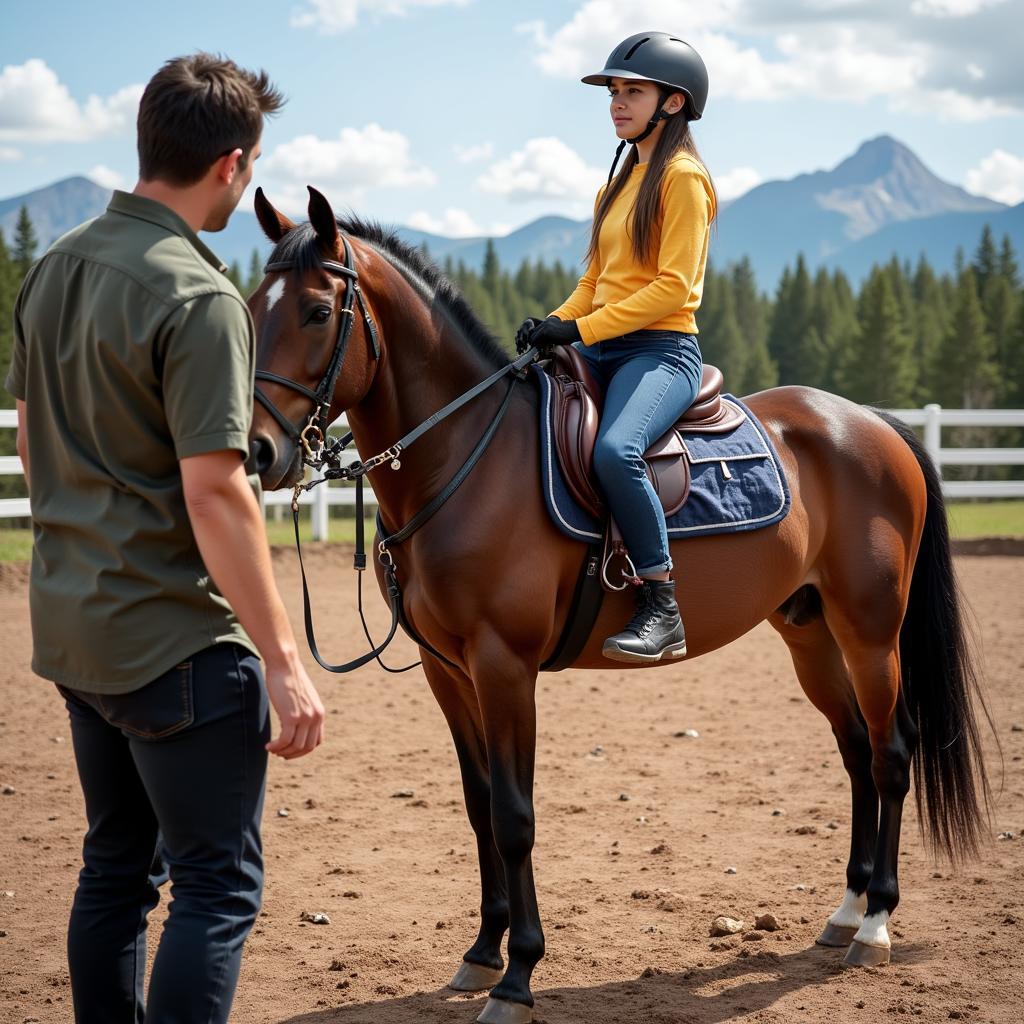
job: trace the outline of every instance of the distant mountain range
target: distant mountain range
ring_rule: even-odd
[[[802,251],[812,269],[821,265],[840,269],[859,282],[874,263],[887,261],[894,256],[914,262],[923,251],[937,272],[952,270],[958,246],[972,253],[987,222],[999,239],[1006,232],[1019,252],[1024,252],[1024,203],[1014,207],[972,194],[935,176],[909,148],[887,135],[868,141],[834,169],[762,184],[723,206],[712,239],[711,257],[718,266],[749,256],[762,289],[773,290],[783,269]],[[26,205],[43,245],[76,224],[101,213],[110,193],[84,177],[72,177],[30,193],[0,201],[0,228],[9,242],[20,206]],[[515,268],[525,259],[576,265],[586,246],[590,222],[546,215],[493,242],[504,267]],[[268,246],[251,211],[238,211],[225,231],[209,236],[208,242],[226,261],[238,260],[245,268],[254,247],[266,253]],[[487,238],[451,238],[402,227],[398,233],[412,245],[426,244],[433,258],[442,262],[448,255],[476,268],[482,264]]]

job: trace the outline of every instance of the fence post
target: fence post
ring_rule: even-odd
[[[942,472],[941,459],[941,426],[940,422],[941,406],[935,403],[930,403],[924,406],[925,417],[924,430],[924,445],[935,466],[941,477]]]
[[[317,541],[326,541],[328,537],[329,510],[327,489],[330,484],[324,483],[314,489],[313,494],[313,501],[311,512],[312,540]],[[317,477],[322,475],[318,472]]]

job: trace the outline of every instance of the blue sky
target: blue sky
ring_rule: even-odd
[[[232,5],[184,0],[158,6],[123,0],[0,0],[0,197],[22,193],[75,173],[130,188],[135,179],[134,114],[141,87],[164,59],[200,48],[222,52],[248,67],[265,67],[290,100],[265,131],[256,180],[279,206],[300,213],[306,182],[321,188],[338,209],[447,234],[503,233],[547,213],[586,217],[615,149],[604,90],[579,84],[579,75],[600,69],[610,49],[624,36],[646,29],[670,30],[693,43],[708,63],[711,87],[704,119],[694,127],[697,141],[723,195],[734,196],[761,181],[832,167],[866,139],[886,132],[908,144],[940,177],[1009,203],[1024,202],[1024,67],[1019,56],[1024,0],[516,0],[254,0]]]

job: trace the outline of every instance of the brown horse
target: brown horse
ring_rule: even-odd
[[[889,961],[888,920],[899,900],[897,869],[902,809],[914,768],[917,800],[933,846],[955,859],[974,852],[982,832],[988,794],[972,701],[977,685],[963,634],[939,479],[914,433],[883,414],[811,388],[779,387],[744,399],[769,432],[787,472],[793,508],[780,523],[757,531],[688,539],[671,545],[691,658],[723,646],[767,618],[788,645],[801,687],[831,725],[852,785],[852,832],[844,898],[817,941],[847,948],[847,963],[878,965]],[[545,949],[530,860],[534,841],[535,689],[537,673],[561,635],[584,550],[551,525],[540,488],[537,395],[530,384],[518,384],[493,442],[454,495],[413,536],[391,548],[411,628],[442,658],[421,647],[424,674],[449,724],[458,754],[468,815],[477,839],[482,890],[480,930],[451,983],[460,990],[494,988],[479,1021],[528,1021],[532,1018],[531,972]],[[510,361],[428,259],[376,225],[336,218],[326,199],[310,188],[309,223],[296,226],[257,192],[256,214],[275,247],[265,280],[249,300],[257,330],[260,401],[254,413],[252,461],[268,489],[295,485],[303,471],[298,433],[319,414],[310,404],[336,359],[342,362],[322,415],[332,419],[346,412],[361,457],[384,451],[439,409]],[[397,472],[386,457],[370,476],[385,529],[392,533],[410,521],[455,475],[494,417],[507,391],[499,383],[432,429],[430,440],[402,452]],[[630,597],[609,597],[575,668],[606,668],[600,646],[631,614]],[[508,969],[499,950],[508,929]]]

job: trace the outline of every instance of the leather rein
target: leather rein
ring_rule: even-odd
[[[538,357],[537,348],[532,348],[434,413],[394,444],[368,460],[341,465],[342,452],[354,441],[351,431],[327,444],[330,408],[351,335],[356,306],[361,310],[375,358],[381,358],[379,337],[360,290],[350,244],[343,235],[344,262],[321,261],[322,268],[345,279],[345,291],[335,346],[326,370],[315,390],[291,379],[262,370],[255,371],[255,377],[299,392],[313,403],[313,409],[301,430],[256,386],[254,395],[302,452],[302,464],[322,473],[318,478],[295,485],[291,504],[295,539],[302,580],[305,628],[310,651],[322,669],[334,673],[348,673],[374,659],[388,672],[405,672],[420,665],[420,661],[396,670],[384,665],[379,656],[392,641],[400,623],[418,646],[450,665],[450,661],[419,636],[405,618],[395,562],[389,547],[401,543],[425,524],[459,488],[487,449],[509,407],[517,382],[526,378],[526,367]],[[392,619],[386,639],[374,646],[362,609],[362,573],[366,567],[363,507],[363,477],[386,462],[396,471],[401,468],[400,454],[424,434],[500,380],[512,377],[501,405],[469,456],[445,487],[402,527],[388,535],[377,507],[378,559],[383,569]],[[315,640],[308,584],[302,558],[299,530],[299,500],[301,493],[333,479],[354,480],[356,485],[356,539],[353,568],[357,571],[359,614],[371,651],[346,663],[332,666],[320,654]],[[267,262],[263,273],[290,271],[298,265],[292,259]]]

